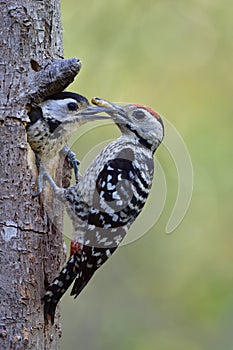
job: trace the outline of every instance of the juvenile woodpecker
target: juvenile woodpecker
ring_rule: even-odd
[[[66,144],[71,135],[76,129],[79,126],[87,122],[107,117],[97,115],[95,114],[101,112],[101,108],[91,106],[85,97],[76,93],[70,92],[63,92],[50,96],[39,105],[28,113],[30,121],[26,126],[28,142],[35,153],[37,158],[37,163],[47,161],[53,158],[58,153],[62,151],[67,155],[74,169],[76,180],[78,172],[76,156],[70,150]],[[43,187],[41,174],[39,172],[38,181],[38,192],[35,196],[39,194]]]
[[[48,287],[44,297],[44,309],[45,319],[54,323],[56,305],[71,284],[75,281],[70,294],[76,298],[91,278],[97,269],[107,261],[122,241],[131,225],[140,213],[150,192],[154,171],[153,154],[163,140],[164,132],[163,123],[159,114],[150,108],[141,105],[129,104],[121,107],[107,101],[95,98],[91,101],[100,107],[109,108],[109,114],[122,133],[120,137],[108,145],[94,160],[78,183],[66,189],[58,188],[52,178],[44,172],[46,177],[58,197],[65,205],[73,224],[74,232],[71,247],[71,255],[68,261],[59,274]]]

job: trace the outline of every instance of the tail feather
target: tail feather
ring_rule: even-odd
[[[87,284],[93,275],[95,271],[96,270],[88,270],[86,269],[84,273],[80,276],[76,277],[76,279],[72,288],[70,295],[73,296],[75,297],[73,298],[77,298],[77,297],[81,292]]]
[[[60,273],[53,281],[48,287],[45,294],[43,298],[44,304],[44,316],[47,323],[50,319],[52,324],[54,323],[54,318],[57,304],[63,295],[67,290],[70,286],[76,277],[77,276],[80,265],[79,266],[80,259],[77,255],[73,255],[66,264],[63,268]]]
[[[44,318],[47,325],[50,320],[53,325],[54,323],[54,321],[56,308],[58,301],[56,302],[50,301],[52,302],[46,302],[45,300],[44,309]]]

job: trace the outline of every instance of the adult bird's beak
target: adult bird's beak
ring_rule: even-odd
[[[116,104],[106,100],[100,98],[94,97],[96,98],[92,98],[91,102],[95,105],[101,108],[105,109],[105,113],[107,113],[110,117],[121,130],[123,130],[122,127],[123,127],[127,124],[128,120],[128,115],[124,107],[122,107]]]
[[[104,110],[104,112],[108,113],[111,115],[115,113],[117,113],[121,115],[125,115],[124,109],[118,105],[106,100],[99,98],[95,97],[91,99],[91,102],[95,105]]]

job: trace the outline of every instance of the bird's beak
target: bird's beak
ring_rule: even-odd
[[[78,111],[78,115],[82,117],[86,117],[84,118],[90,120],[103,119],[110,119],[110,116],[108,115],[107,114],[110,111],[107,108],[99,106],[89,106],[85,109],[80,111]],[[96,115],[100,113],[106,113],[106,114],[107,115]]]
[[[125,112],[123,108],[118,105],[106,100],[100,98],[94,97],[96,98],[92,98],[91,102],[95,105],[99,107],[99,108],[103,108],[105,113],[107,113],[113,117],[114,117],[114,113],[118,113],[116,114],[125,116]]]
[[[96,98],[92,98],[91,102],[95,105],[105,109],[105,113],[107,113],[114,122],[122,131],[123,129],[121,128],[124,128],[128,121],[128,116],[125,110],[120,106],[116,104],[100,98],[94,97]]]

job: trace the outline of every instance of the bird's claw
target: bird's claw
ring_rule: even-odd
[[[78,183],[78,165],[81,163],[79,162],[81,161],[77,160],[76,155],[74,152],[72,152],[68,146],[65,146],[64,149],[65,154],[66,152],[66,156],[72,167],[74,171],[76,183]]]
[[[43,175],[39,174],[37,180],[37,185],[38,191],[36,193],[32,194],[32,197],[33,199],[40,195],[42,193],[44,186],[44,182]]]
[[[44,188],[45,184],[45,178],[46,172],[42,164],[41,163],[40,156],[37,152],[36,155],[36,165],[38,169],[37,185],[38,191],[36,193],[32,194],[32,197],[33,199],[39,196],[42,192]]]

